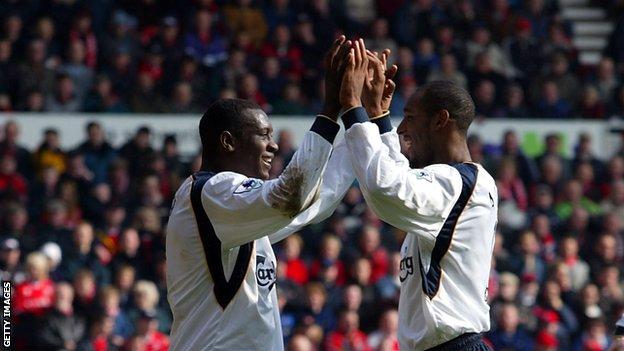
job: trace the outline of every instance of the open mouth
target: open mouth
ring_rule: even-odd
[[[269,168],[271,167],[273,158],[271,157],[262,157],[262,163]]]

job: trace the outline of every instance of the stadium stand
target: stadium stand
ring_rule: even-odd
[[[604,9],[614,29],[597,61],[579,58],[575,14],[562,16],[557,1],[536,0],[448,1],[416,0],[269,1],[153,0],[1,0],[0,15],[4,20],[0,40],[0,111],[196,113],[217,97],[242,97],[256,101],[273,114],[311,115],[320,109],[321,55],[337,32],[364,37],[373,49],[393,48],[393,61],[400,66],[399,87],[391,111],[399,116],[406,99],[423,81],[448,78],[470,89],[481,118],[513,117],[584,118],[602,119],[624,115],[624,20],[621,1],[595,1],[593,7]],[[0,144],[0,276],[13,284],[14,345],[17,350],[166,350],[171,316],[166,300],[164,230],[173,193],[182,180],[198,167],[180,156],[175,138],[165,138],[163,145],[152,145],[150,128],[140,128],[120,149],[109,145],[99,123],[89,124],[84,142],[74,149],[61,149],[58,129],[46,130],[37,149],[21,147],[19,119],[5,123]],[[624,309],[624,147],[612,155],[594,155],[590,136],[582,134],[571,158],[563,155],[558,135],[548,135],[544,153],[535,158],[524,155],[514,131],[507,132],[498,145],[485,145],[476,135],[469,140],[472,157],[496,176],[500,198],[500,216],[488,298],[492,308],[492,331],[485,336],[495,350],[608,350],[613,330]],[[285,341],[291,350],[398,350],[396,305],[399,291],[398,249],[404,234],[380,221],[366,205],[358,188],[352,187],[333,217],[286,239],[275,248],[280,260],[278,285]],[[280,154],[271,173],[278,174],[296,149],[287,130],[279,135]]]

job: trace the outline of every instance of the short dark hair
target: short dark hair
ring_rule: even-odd
[[[245,119],[248,110],[262,109],[259,105],[249,100],[237,99],[218,99],[209,106],[201,118],[199,125],[199,131],[204,155],[208,152],[215,152],[217,149],[219,135],[225,131],[229,131],[236,136],[240,136],[245,126]]]
[[[420,105],[427,116],[431,116],[442,110],[447,110],[451,118],[455,120],[459,129],[466,133],[475,116],[475,105],[469,93],[464,89],[458,85],[450,81],[433,81],[428,83],[421,88]]]

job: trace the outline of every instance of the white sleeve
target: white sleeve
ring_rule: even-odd
[[[319,196],[315,202],[308,208],[293,219],[290,224],[269,236],[272,244],[276,243],[282,240],[286,237],[308,225],[320,222],[331,216],[340,203],[351,185],[354,183],[355,177],[348,149],[344,138],[335,145],[327,165],[327,170],[323,176]],[[408,162],[400,152],[400,147],[397,134],[392,130],[381,135],[382,142],[386,145],[396,145],[399,149],[398,156],[396,152],[397,162]]]
[[[353,168],[368,205],[386,222],[409,233],[427,233],[425,239],[434,240],[432,226],[440,224],[440,219],[446,217],[453,204],[458,198],[462,188],[461,176],[455,168],[447,165],[435,165],[420,169],[413,169],[401,158],[395,159],[400,150],[398,139],[386,146],[382,141],[378,124],[365,122],[365,112],[356,108],[347,112],[351,115],[344,118],[347,130],[345,137],[352,159]],[[395,158],[391,157],[394,152]]]
[[[291,234],[310,224],[317,223],[329,217],[335,210],[350,187],[353,183],[355,179],[349,153],[344,138],[335,145],[327,165],[327,170],[323,175],[319,195],[313,203],[304,211],[298,215],[287,225],[270,236],[270,240],[272,244],[280,241]]]
[[[201,197],[203,206],[224,249],[238,246],[275,232],[291,222],[294,217],[311,205],[317,196],[322,176],[331,153],[333,140],[339,129],[339,125],[323,117],[318,117],[311,129],[305,136],[301,145],[282,174],[276,179],[268,181],[248,178],[241,174],[230,172],[222,172],[209,179],[203,187]]]

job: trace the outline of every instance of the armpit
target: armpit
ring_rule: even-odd
[[[303,189],[305,185],[306,179],[304,171],[297,167],[288,167],[278,181],[278,183],[275,187],[269,194],[269,201],[272,207],[278,210],[285,215],[291,218],[296,216],[302,209],[304,199],[303,198]]]

